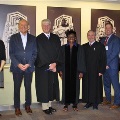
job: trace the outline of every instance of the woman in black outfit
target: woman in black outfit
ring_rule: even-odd
[[[68,111],[68,105],[72,104],[73,105],[72,107],[74,111],[78,111],[77,105],[79,100],[80,81],[81,76],[82,77],[85,70],[84,55],[84,53],[82,47],[78,44],[76,42],[76,32],[72,30],[68,30],[66,33],[67,39],[67,44],[66,44],[61,47],[62,51],[62,56],[64,61],[60,71],[59,74],[61,76],[62,80],[62,101],[64,104],[63,112],[64,111]],[[80,59],[79,63],[81,67],[80,68],[79,66],[80,70],[77,69],[77,58],[78,50],[80,51],[79,55],[81,59]]]
[[[3,81],[4,78],[3,73],[3,68],[5,64],[6,59],[5,48],[4,42],[1,40],[0,41],[0,81]],[[0,88],[3,88],[3,82],[0,83]],[[1,117],[1,113],[0,115]]]

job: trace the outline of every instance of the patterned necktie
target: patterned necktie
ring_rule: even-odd
[[[110,37],[106,37],[105,41],[104,42],[105,47],[106,46],[108,42],[108,38]]]

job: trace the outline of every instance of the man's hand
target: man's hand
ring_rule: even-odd
[[[52,68],[52,72],[56,72],[56,66],[53,70]]]
[[[102,76],[104,74],[100,73],[99,72],[99,76]]]
[[[31,65],[27,64],[23,65],[24,64],[18,64],[18,67],[23,71],[24,71]]]
[[[109,66],[106,66],[106,69],[109,69]]]
[[[24,70],[24,65],[22,64],[18,64],[18,68],[20,68],[23,72]]]
[[[51,70],[55,68],[56,68],[56,63],[51,63],[49,66],[50,71]]]
[[[83,76],[83,73],[79,73],[79,78],[80,80]]]
[[[24,70],[25,70],[29,67],[31,66],[29,64],[25,64],[24,66]]]

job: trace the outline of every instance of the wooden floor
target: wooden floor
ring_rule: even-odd
[[[14,112],[13,110],[7,111],[1,111],[2,117],[0,117],[0,120],[120,120],[120,108],[119,108],[115,110],[111,110],[110,111],[109,106],[105,106],[99,105],[99,106],[98,110],[93,110],[93,108],[92,107],[88,109],[84,109],[83,106],[86,104],[82,103],[79,103],[78,105],[79,111],[77,112],[73,111],[72,106],[71,104],[69,107],[68,112],[66,112],[62,111],[63,105],[60,103],[54,102],[53,105],[53,107],[57,109],[57,112],[56,112],[51,115],[47,115],[43,113],[41,109],[41,105],[37,106],[37,108],[34,108],[34,106],[32,106],[33,113],[32,115],[28,115],[25,111],[26,110],[22,109],[22,114],[24,114],[20,117],[15,116]]]

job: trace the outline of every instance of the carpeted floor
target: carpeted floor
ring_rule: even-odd
[[[7,111],[1,111],[2,117],[0,117],[0,120],[120,120],[120,108],[114,110],[110,110],[109,107],[110,106],[105,106],[99,105],[99,109],[94,111],[92,107],[88,109],[84,109],[83,106],[85,105],[84,103],[80,103],[78,106],[79,110],[78,112],[73,111],[72,106],[73,105],[70,105],[68,111],[66,112],[62,111],[63,107],[63,105],[59,103],[55,102],[53,104],[53,107],[57,109],[57,112],[56,112],[51,115],[47,115],[43,113],[41,109],[41,105],[37,106],[37,107],[36,109],[33,105],[32,107],[33,113],[32,115],[28,115],[25,111],[26,110],[22,109],[22,114],[24,114],[20,117],[15,116],[14,112],[13,110]]]

